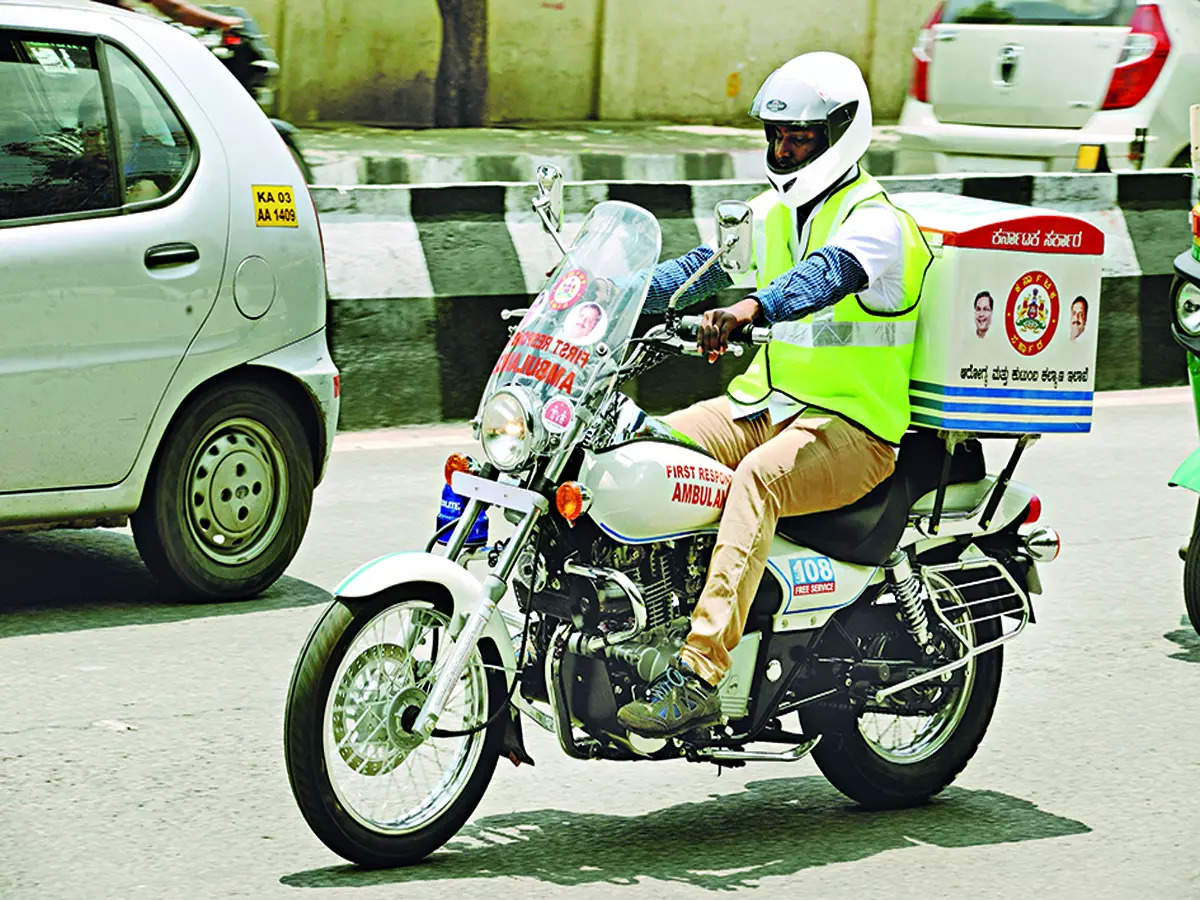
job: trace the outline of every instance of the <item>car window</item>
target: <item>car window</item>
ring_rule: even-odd
[[[1058,0],[1051,2],[1038,0],[948,0],[942,21],[946,23],[1028,25],[1079,25],[1084,26],[1127,25],[1136,5],[1135,0]]]
[[[138,65],[121,49],[104,43],[102,54],[92,39],[0,30],[0,221],[107,210],[159,197],[170,191],[186,174],[195,151],[187,133],[163,94]],[[99,61],[102,57],[109,79],[111,99],[106,103]]]
[[[125,199],[127,203],[156,198],[168,192],[182,177],[187,168],[192,152],[192,145],[184,128],[162,94],[141,69],[123,51],[108,45],[106,51],[120,138],[117,144],[125,185]]]
[[[106,122],[101,118],[87,134],[80,126],[78,111],[81,100],[93,92],[100,94],[100,79],[93,42],[76,38],[66,39],[0,31],[0,220],[102,209],[114,205],[115,166]]]

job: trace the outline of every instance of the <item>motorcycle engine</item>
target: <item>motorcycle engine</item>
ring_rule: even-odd
[[[620,570],[639,587],[647,612],[647,630],[657,629],[677,618],[690,616],[703,587],[715,538],[711,534],[645,545],[620,544],[605,536],[598,537],[590,547],[591,566]],[[610,585],[600,595],[600,618],[615,625],[632,618],[632,609],[629,600],[620,589]]]

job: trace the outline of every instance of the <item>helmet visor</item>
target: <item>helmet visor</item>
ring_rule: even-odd
[[[789,123],[765,122],[764,126],[768,143],[767,160],[770,170],[776,174],[787,175],[799,171],[817,160],[829,147],[829,127],[827,121],[810,121]]]

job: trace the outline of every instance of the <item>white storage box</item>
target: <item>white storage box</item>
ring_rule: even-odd
[[[914,216],[935,255],[922,292],[910,389],[913,425],[944,429],[988,433],[1087,432],[1091,426],[1104,232],[1082,220],[1049,210],[936,193],[895,194],[892,201]]]

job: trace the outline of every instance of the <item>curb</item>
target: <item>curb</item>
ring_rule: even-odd
[[[353,429],[468,419],[475,414],[481,390],[509,332],[498,310],[526,306],[559,256],[528,205],[536,188],[521,182],[463,185],[313,186],[311,190],[322,220],[330,295],[330,342],[344,385],[340,428]],[[1182,383],[1186,378],[1184,355],[1171,340],[1168,296],[1173,258],[1185,244],[1191,173],[1162,170],[1136,173],[881,177],[888,192],[932,191],[1060,209],[1085,219],[1105,231],[1096,390],[1110,390]],[[749,199],[766,186],[756,179],[718,181],[590,182],[565,185],[566,232],[570,234],[594,204],[609,198],[644,206],[661,220],[664,259],[716,240],[710,211],[718,198]],[[681,359],[664,364],[646,384],[632,384],[630,392],[648,410],[659,413],[716,393],[749,362],[749,356],[706,367]],[[746,292],[730,289],[711,302],[730,303]]]

